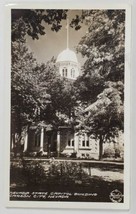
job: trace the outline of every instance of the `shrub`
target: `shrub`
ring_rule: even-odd
[[[68,161],[62,162],[56,161],[58,162],[53,162],[50,166],[49,171],[50,169],[50,181],[52,180],[59,183],[68,184],[75,184],[75,181],[78,180],[78,181],[81,180],[86,179],[88,176],[84,171],[80,163],[75,163]]]
[[[10,168],[10,181],[11,185],[13,183],[20,185],[22,183],[24,183],[23,168],[21,163],[19,162],[20,163],[16,162],[18,163],[14,162],[16,163],[11,163]]]
[[[26,163],[28,162],[24,162],[23,169],[23,174],[24,174],[27,185],[38,185],[46,181],[46,175],[45,171],[43,167],[38,161],[36,162],[32,161],[34,162]]]
[[[21,165],[12,166],[11,169],[11,176],[12,184],[13,182],[17,184],[20,182],[22,182],[30,188],[33,188],[39,186],[48,185],[52,186],[56,185],[69,185],[69,184],[73,186],[76,184],[74,183],[78,184],[85,183],[89,178],[88,174],[84,171],[82,166],[81,163],[76,163],[69,161],[62,162],[60,161],[55,161],[53,160],[49,163],[47,160],[46,162],[40,161],[29,161],[23,160],[21,164]]]
[[[123,159],[124,157],[123,158],[124,154],[124,149],[123,145],[119,145],[115,147],[115,158],[119,158]]]
[[[115,157],[115,150],[112,148],[105,148],[103,156],[105,158]]]

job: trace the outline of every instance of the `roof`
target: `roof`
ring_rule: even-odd
[[[64,50],[58,55],[56,62],[66,62],[66,61],[78,63],[77,57],[74,51],[73,51],[68,48]]]

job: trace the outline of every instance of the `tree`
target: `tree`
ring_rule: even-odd
[[[75,104],[75,100],[74,93],[73,83],[63,78],[59,74],[58,69],[55,64],[55,59],[53,58],[45,64],[38,64],[33,56],[32,52],[29,52],[24,43],[20,41],[16,42],[12,42],[12,61],[11,84],[11,123],[12,121],[11,128],[12,137],[15,146],[16,140],[19,145],[21,138],[22,131],[25,126],[29,126],[34,123],[38,126],[46,126],[50,125],[57,129],[59,125],[68,124],[70,120],[70,116]]]
[[[50,121],[50,123],[56,127],[60,126],[58,125],[63,125],[69,122],[71,117],[72,112],[74,112],[74,108],[76,104],[75,88],[72,81],[68,80],[60,76],[58,68],[56,66],[55,60],[54,58],[45,64],[43,64],[37,68],[39,71],[39,76],[38,74],[37,79],[39,86],[43,90],[43,94],[44,92],[45,87],[47,92],[50,96],[50,102],[46,109],[46,111],[41,111],[41,119]]]
[[[83,128],[89,133],[96,139],[99,139],[100,145],[100,151],[99,158],[102,159],[102,150],[103,142],[113,139],[118,135],[119,130],[123,130],[123,126],[124,118],[123,120],[124,84],[124,51],[125,29],[125,14],[124,10],[92,10],[90,11],[83,11],[82,17],[88,25],[88,31],[84,37],[81,40],[77,48],[80,53],[87,58],[87,59],[83,67],[83,74],[75,83],[78,88],[77,96],[80,101],[84,103],[86,107],[84,111],[82,108],[81,115],[79,113],[79,124],[78,128]]]
[[[49,94],[46,92],[46,88],[44,88],[44,95],[40,93],[40,89],[37,81],[37,77],[38,73],[36,60],[26,47],[23,42],[12,42],[12,58],[11,79],[11,131],[13,139],[13,143],[15,144],[15,135],[16,135],[19,142],[21,140],[21,136],[22,130],[24,126],[28,126],[30,124],[34,121],[38,121],[39,119],[39,110],[43,105],[44,103],[44,108],[46,108],[49,102],[50,98]]]
[[[57,32],[62,27],[61,22],[61,20],[66,19],[66,14],[67,10],[50,10],[52,9],[47,10],[43,10],[37,9],[38,10],[22,9],[13,9],[12,12],[12,41],[15,41],[19,39],[24,39],[25,35],[27,34],[33,38],[34,39],[39,39],[40,34],[41,35],[44,35],[46,32],[46,28],[45,23],[51,26],[51,30]]]
[[[89,11],[84,11],[84,18],[88,26],[88,31],[84,37],[81,40],[77,48],[77,49],[82,55],[88,57],[83,67],[83,76],[80,80],[80,84],[82,89],[81,92],[82,97],[82,93],[86,92],[86,87],[90,94],[92,90],[91,85],[93,84],[94,89],[95,93],[94,94],[94,98],[96,98],[96,93],[100,94],[99,93],[104,87],[104,81],[111,81],[113,82],[120,81],[124,82],[124,48],[125,42],[124,44],[125,36],[125,14],[124,10],[93,10]]]
[[[26,39],[26,34],[30,36],[34,39],[38,39],[40,35],[45,35],[45,23],[51,26],[51,30],[57,32],[61,27],[61,20],[66,18],[66,10],[24,10],[16,9],[12,11],[12,61],[11,84],[11,134],[14,145],[16,140],[20,142],[21,138],[21,134],[23,127],[32,124],[32,122],[39,122],[43,119],[45,115],[49,115],[53,116],[49,119],[53,118],[54,114],[53,115],[51,109],[51,105],[50,94],[46,91],[49,91],[48,86],[42,86],[39,78],[38,80],[38,74],[40,75],[42,70],[44,70],[43,65],[38,65],[32,54],[28,50],[25,45]],[[48,73],[48,68],[46,68],[46,73]],[[45,122],[49,122],[48,120],[49,116]],[[42,116],[41,112],[45,112]]]
[[[116,84],[117,83],[111,83],[110,81],[110,87],[105,88],[102,93],[97,96],[97,100],[82,111],[81,111],[79,116],[80,118],[80,122],[78,126],[76,127],[80,130],[85,129],[87,133],[93,137],[94,139],[99,140],[99,159],[102,159],[103,143],[112,140],[114,140],[115,136],[118,136],[120,130],[122,130],[123,132],[124,126],[124,121],[123,117],[124,115],[124,111],[122,99],[120,95],[121,95],[123,88],[123,86],[121,82]]]

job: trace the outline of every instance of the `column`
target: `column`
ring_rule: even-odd
[[[24,141],[24,148],[23,152],[26,152],[28,147],[28,131],[26,131],[26,133]]]
[[[57,155],[59,158],[60,152],[60,131],[58,131],[57,134]]]
[[[40,151],[44,152],[43,151],[44,141],[44,128],[42,126],[41,130],[40,143]]]
[[[77,133],[74,133],[74,151],[77,152],[78,152],[78,148],[79,146],[78,143],[79,145],[78,137]]]
[[[13,134],[11,132],[11,137],[10,148],[11,152],[12,151],[14,147],[14,143]]]

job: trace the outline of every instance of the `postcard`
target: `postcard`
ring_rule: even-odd
[[[130,94],[130,5],[96,5],[87,4],[53,3],[39,4],[6,4],[6,19],[7,23],[6,30],[7,41],[6,48],[6,55],[9,62],[5,64],[7,69],[8,97],[8,109],[7,128],[8,132],[6,145],[8,153],[6,155],[8,163],[6,185],[6,203],[8,207],[64,208],[111,209],[129,209],[129,176],[130,138],[129,134]]]

